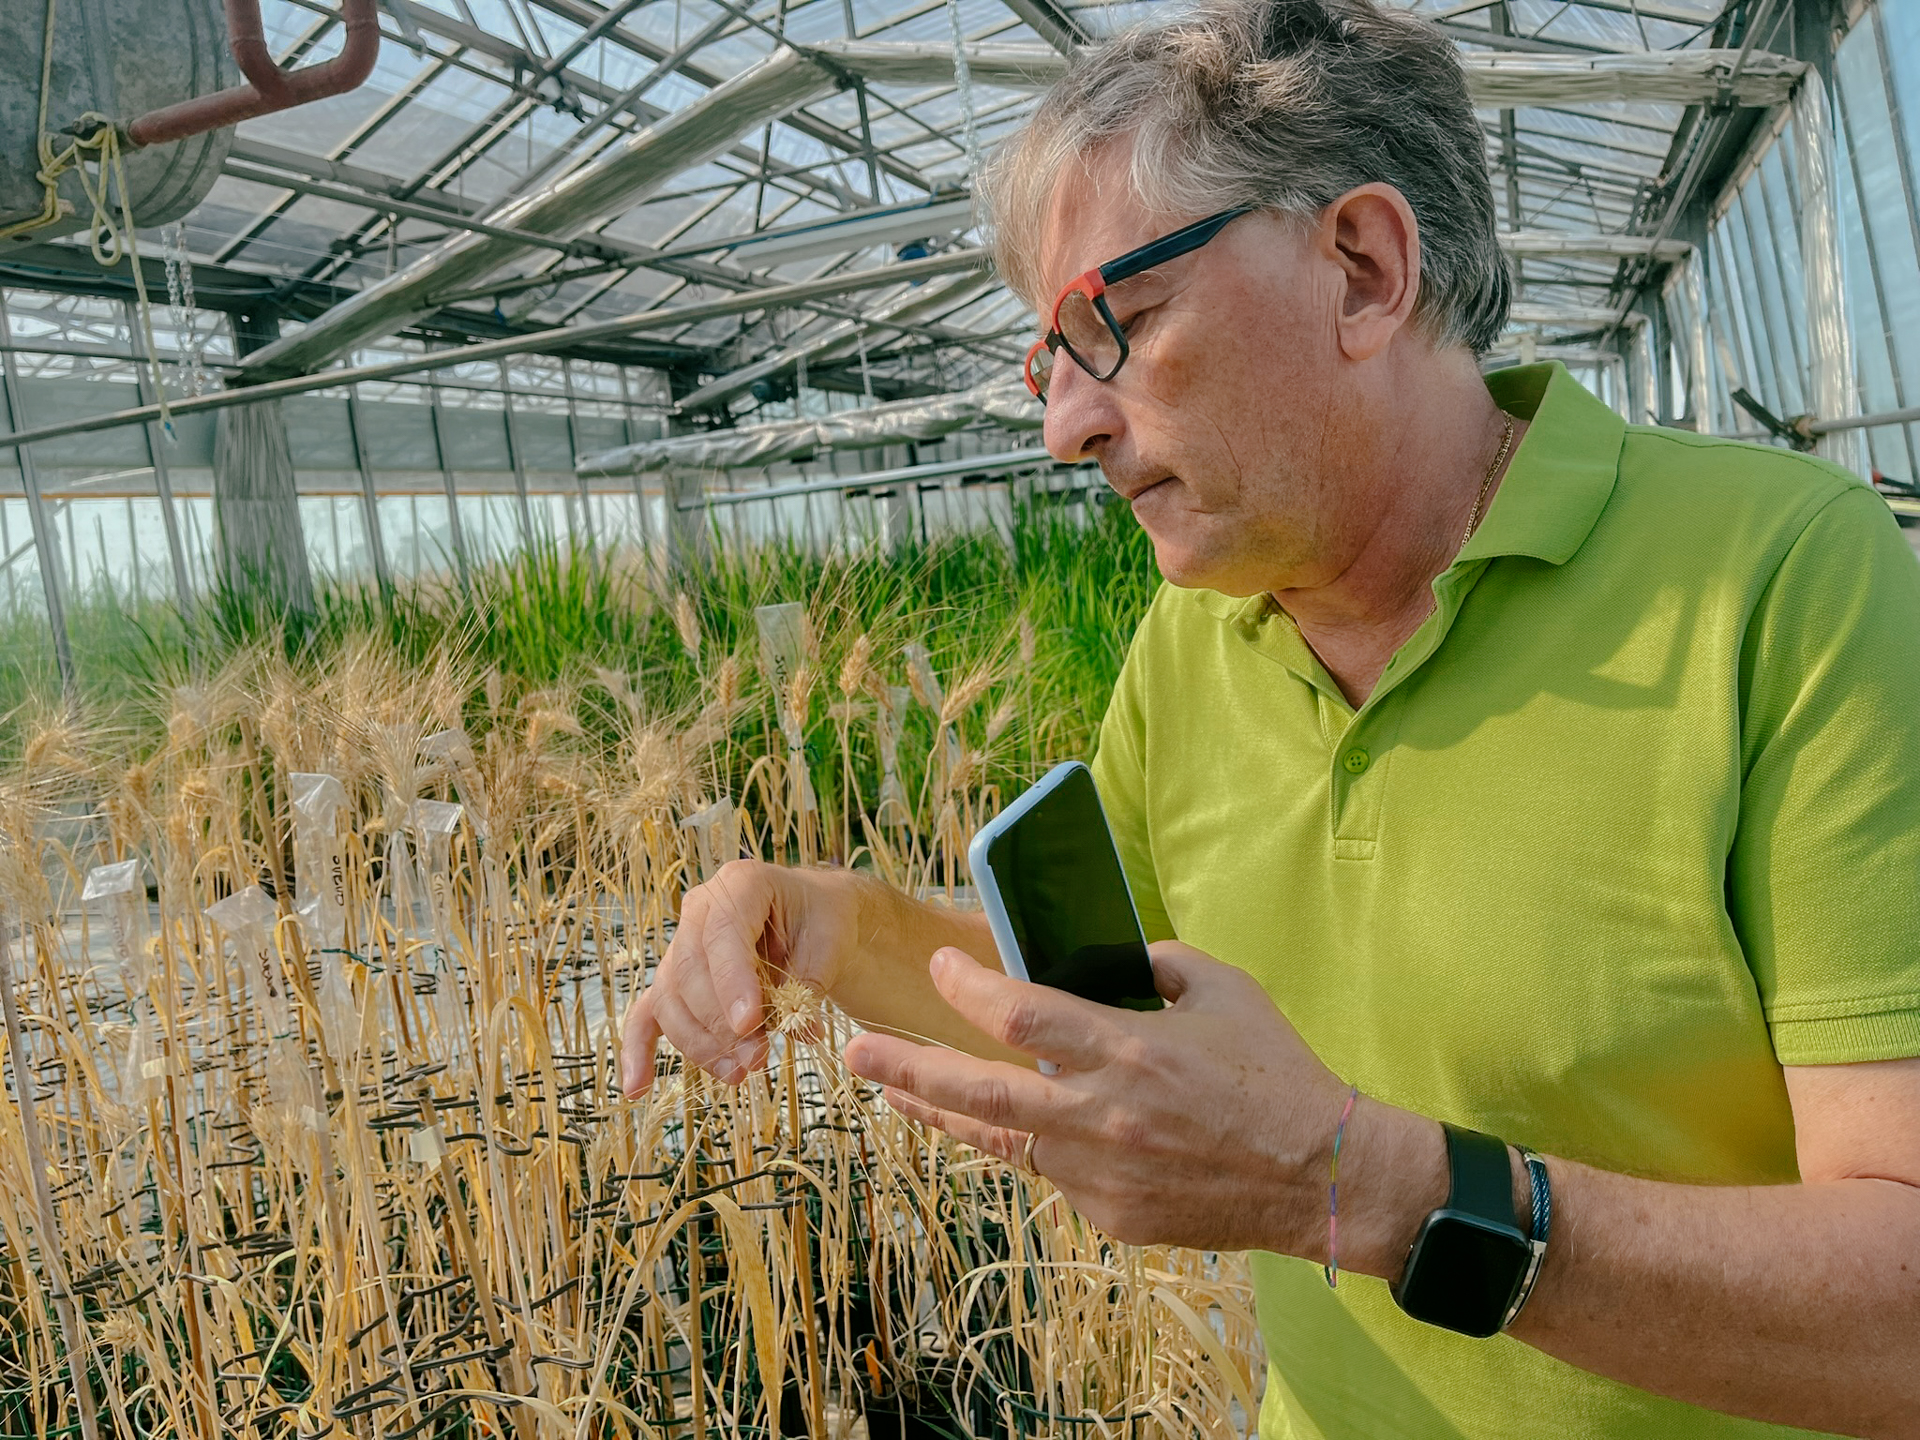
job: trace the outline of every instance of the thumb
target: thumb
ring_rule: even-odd
[[[1191,993],[1196,1001],[1210,988],[1219,971],[1232,969],[1194,947],[1175,940],[1156,942],[1148,946],[1156,990],[1170,1004],[1176,1004]]]

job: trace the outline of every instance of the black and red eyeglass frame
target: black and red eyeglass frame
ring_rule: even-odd
[[[1044,354],[1050,357],[1062,349],[1087,373],[1099,382],[1111,380],[1124,364],[1130,352],[1125,333],[1106,302],[1105,291],[1113,285],[1206,245],[1231,221],[1259,207],[1243,206],[1226,209],[1161,237],[1081,275],[1061,288],[1050,313],[1048,332],[1029,349],[1022,371],[1028,389],[1044,402],[1046,393],[1046,373],[1036,373],[1036,361]],[[1071,294],[1082,293],[1102,317],[1117,346],[1117,358],[1104,373],[1074,348],[1058,327],[1060,307]]]

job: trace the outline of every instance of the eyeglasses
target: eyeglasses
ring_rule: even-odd
[[[1047,334],[1027,352],[1024,370],[1025,385],[1044,402],[1057,353],[1063,351],[1097,381],[1111,381],[1130,355],[1126,335],[1107,303],[1106,292],[1113,285],[1206,245],[1231,221],[1257,207],[1235,207],[1193,223],[1127,253],[1067,283],[1055,301]]]

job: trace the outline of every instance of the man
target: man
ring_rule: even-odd
[[[1116,1012],[1001,976],[982,920],[919,905],[867,879],[738,863],[687,897],[680,933],[625,1028],[628,1090],[646,1085],[657,1036],[728,1081],[765,1057],[756,949],[869,1024],[846,1058],[906,1113],[1043,1174],[1118,1239],[1252,1251],[1270,1367],[1264,1436],[1763,1436],[1788,1428],[1882,1436],[1920,1435],[1920,626],[1920,572],[1878,497],[1844,471],[1787,453],[1624,424],[1552,366],[1478,374],[1508,306],[1479,134],[1452,51],[1419,21],[1354,0],[1214,0],[1174,23],[1118,39],[1077,64],[990,176],[1003,270],[1049,331],[1028,363],[1057,458],[1095,457],[1151,536],[1166,584],[1141,624],[1104,724],[1095,770],[1153,949],[1164,1012]],[[1327,1201],[1338,1136],[1337,1244]]]

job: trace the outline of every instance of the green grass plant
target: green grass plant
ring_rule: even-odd
[[[1150,544],[1124,506],[1039,501],[1017,507],[1008,533],[962,533],[888,549],[868,545],[821,555],[793,542],[721,549],[709,565],[672,574],[657,557],[630,549],[601,553],[546,536],[511,557],[475,568],[465,589],[446,573],[407,579],[385,593],[368,581],[321,584],[313,616],[286,615],[234,590],[214,591],[186,618],[168,601],[96,592],[69,605],[80,709],[136,751],[158,742],[171,689],[218,673],[245,650],[271,646],[298,662],[319,664],[353,645],[377,640],[414,665],[447,660],[479,672],[496,671],[509,688],[527,692],[586,683],[600,670],[627,675],[653,714],[671,713],[696,701],[705,669],[732,653],[750,670],[756,658],[753,608],[793,600],[807,604],[823,676],[838,672],[853,641],[864,634],[877,665],[892,673],[901,645],[923,643],[941,676],[965,677],[997,657],[1017,670],[1018,708],[1028,730],[1024,762],[1087,755],[1134,626],[1158,582]],[[11,659],[0,671],[0,755],[17,754],[25,724],[60,696],[50,637],[43,615],[26,609],[0,620],[0,646]],[[698,624],[698,651],[685,643],[683,594]],[[831,726],[823,708],[810,727]]]

